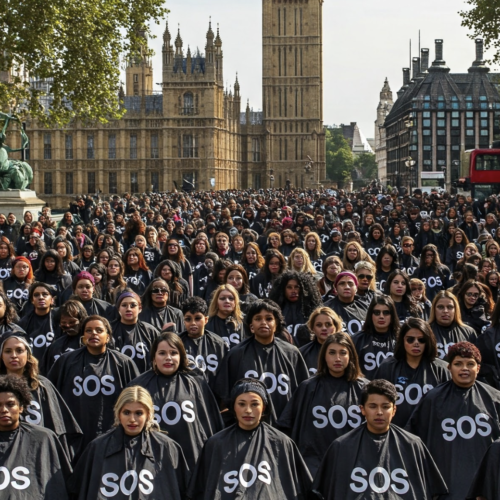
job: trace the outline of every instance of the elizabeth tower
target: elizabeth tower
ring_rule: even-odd
[[[311,187],[326,178],[325,149],[325,135],[323,127],[323,62],[322,39],[322,12],[323,0],[263,0],[263,103],[264,125],[266,132],[266,166],[269,179],[272,170],[277,187],[284,187],[287,179],[295,187]],[[310,173],[304,169],[309,157],[315,164]]]

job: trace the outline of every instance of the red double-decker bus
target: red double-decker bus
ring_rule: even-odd
[[[461,163],[461,175],[457,185],[459,194],[469,194],[475,199],[482,201],[491,195],[500,193],[500,150],[495,143],[496,149],[477,149],[463,152]]]

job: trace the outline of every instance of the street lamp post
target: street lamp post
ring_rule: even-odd
[[[442,165],[441,168],[443,172],[443,187],[446,192],[446,179],[447,169],[446,165]]]
[[[416,163],[417,162],[410,157],[412,156],[409,156],[405,163],[406,166],[409,170],[409,182],[410,196],[412,193],[412,182],[413,170]]]

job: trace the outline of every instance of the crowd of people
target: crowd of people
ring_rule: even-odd
[[[499,499],[500,493],[500,321],[499,289],[500,273],[500,198],[493,196],[483,202],[445,192],[387,193],[374,181],[360,191],[288,189],[178,192],[115,196],[108,200],[87,196],[78,197],[58,223],[47,206],[39,214],[25,213],[21,222],[11,213],[0,216],[0,490],[10,498],[204,500],[239,498],[253,500],[394,498],[409,499]]]

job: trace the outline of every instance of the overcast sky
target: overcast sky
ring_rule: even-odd
[[[402,86],[402,68],[409,66],[409,40],[412,39],[412,56],[418,56],[418,33],[421,29],[421,48],[430,48],[430,62],[434,60],[434,39],[444,38],[444,58],[452,72],[466,72],[475,57],[475,45],[462,25],[458,11],[467,8],[464,0],[325,0],[323,10],[324,44],[324,123],[328,125],[355,122],[359,124],[366,137],[372,138],[379,94],[386,76],[394,93]],[[211,15],[214,32],[219,22],[224,54],[224,77],[227,83],[233,85],[237,71],[241,87],[243,110],[248,98],[254,110],[262,110],[262,0],[170,0],[166,3],[170,10],[169,19],[170,31],[174,39],[179,23],[185,52],[189,44],[192,52],[198,47],[204,52],[209,19]],[[153,60],[155,82],[161,82],[161,45],[165,23],[160,26],[153,25],[153,31],[158,37],[150,43],[156,54]]]

